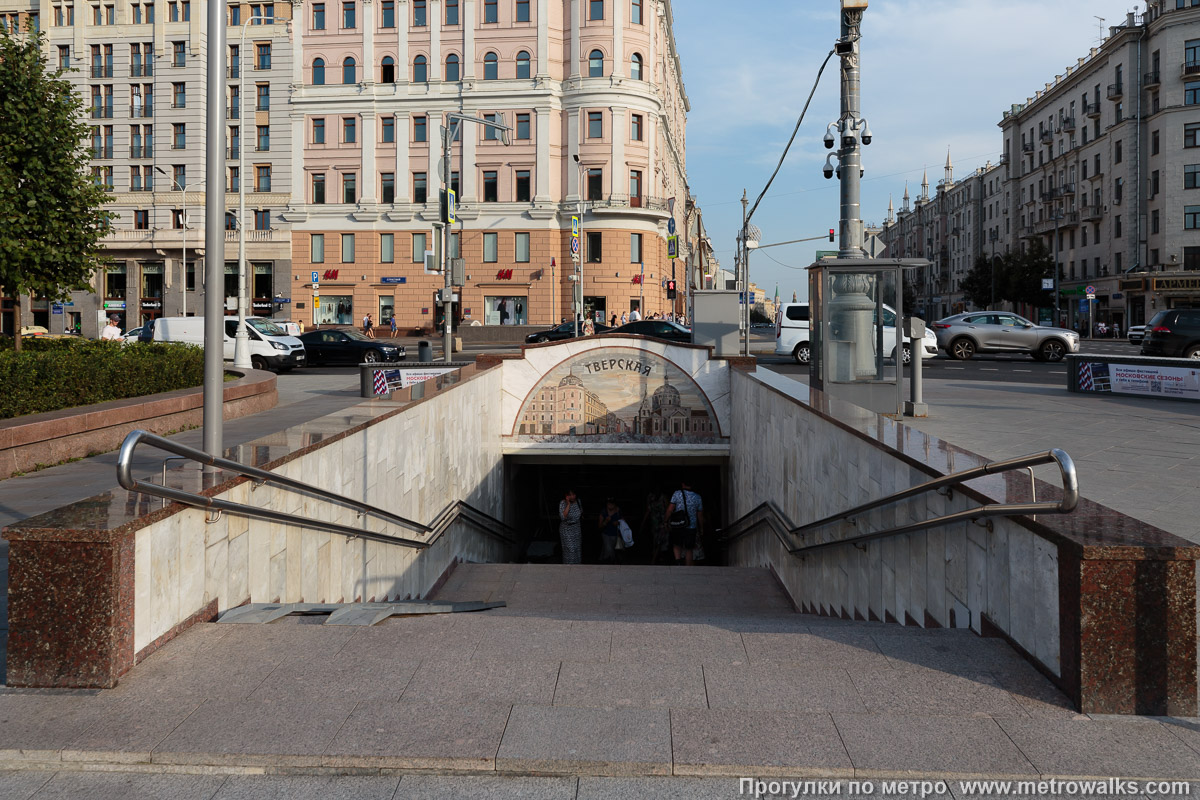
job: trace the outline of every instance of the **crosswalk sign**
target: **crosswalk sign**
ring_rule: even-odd
[[[668,258],[673,259],[678,258],[678,236],[670,236],[667,238],[668,252]]]

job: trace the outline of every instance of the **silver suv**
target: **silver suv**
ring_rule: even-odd
[[[977,353],[1023,352],[1040,361],[1060,361],[1068,353],[1079,352],[1079,335],[1074,331],[1062,328],[1039,326],[1024,318],[1008,312],[984,311],[952,315],[930,325],[937,338],[938,345],[953,358],[967,360]]]

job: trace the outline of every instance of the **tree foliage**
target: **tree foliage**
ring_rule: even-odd
[[[1025,252],[1005,254],[1000,274],[1004,275],[1004,299],[1019,304],[1023,303],[1035,306],[1046,306],[1050,301],[1050,293],[1040,287],[1043,278],[1053,277],[1053,259],[1048,249],[1039,239],[1035,239]],[[1001,283],[998,278],[998,294]]]
[[[990,308],[993,301],[993,269],[991,259],[987,256],[981,255],[976,260],[963,279],[960,285],[966,299],[977,308]],[[996,264],[996,278],[999,279],[1002,269],[1001,264]],[[1001,286],[995,286],[997,300],[1000,296]]]
[[[59,70],[51,71],[46,59],[44,35],[30,31],[12,33],[0,30],[0,285],[6,294],[65,298],[71,289],[88,286],[95,271],[103,264],[100,243],[110,216],[102,206],[111,199],[87,172],[89,154],[85,144],[90,131],[83,117],[84,102]]]

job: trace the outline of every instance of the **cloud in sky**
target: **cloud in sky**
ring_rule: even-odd
[[[880,222],[891,194],[898,205],[907,179],[914,196],[926,166],[932,186],[941,178],[948,146],[959,178],[999,156],[1002,146],[998,121],[1011,104],[1022,103],[1100,42],[1101,27],[1123,23],[1128,10],[1145,4],[1123,0],[899,0],[870,0],[862,31],[863,112],[870,122],[875,141],[864,149],[863,218]],[[688,169],[691,191],[697,196],[722,266],[731,269],[743,187],[754,201],[776,165],[816,77],[817,70],[839,34],[839,0],[749,0],[733,5],[715,0],[672,0],[677,44],[691,107],[688,125]],[[827,124],[839,115],[837,58],[830,60],[787,161],[754,218],[767,243],[819,235],[838,222],[838,186],[820,175],[826,152],[820,141]],[[804,289],[807,279],[802,269],[828,241],[759,251],[752,259],[752,279],[771,292],[778,281],[782,297]]]

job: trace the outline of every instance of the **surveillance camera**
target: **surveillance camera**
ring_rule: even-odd
[[[847,149],[855,147],[856,142],[856,138],[851,134],[842,137],[842,147]]]
[[[872,140],[872,134],[866,119],[862,119],[861,124],[862,132],[861,130],[860,138],[863,145],[869,145]]]
[[[833,149],[836,140],[833,131],[837,124],[836,122],[830,124],[827,128],[827,132],[823,138],[824,144],[827,149]]]
[[[823,174],[826,179],[831,179],[834,174],[834,168],[833,163],[834,155],[830,154],[827,158],[826,162],[823,167]]]

